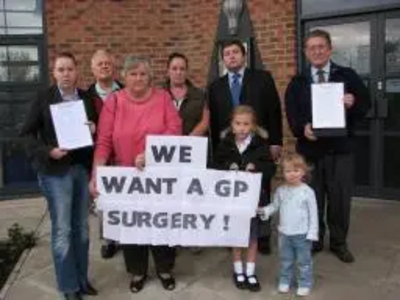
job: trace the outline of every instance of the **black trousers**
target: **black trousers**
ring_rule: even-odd
[[[343,247],[347,247],[346,241],[349,228],[350,216],[353,175],[353,156],[350,154],[330,154],[311,162],[313,166],[311,184],[315,191],[317,200],[319,219],[319,234],[320,242],[323,242],[326,229],[325,220],[325,212],[326,214],[326,222],[329,229],[330,243],[330,247],[335,249]]]
[[[258,241],[260,245],[261,248],[264,243],[268,245],[269,245],[270,241],[271,231],[271,219],[264,221],[260,221],[260,225]],[[267,186],[263,187],[263,191],[261,197],[262,197],[262,201],[260,201],[259,206],[265,206],[269,204],[270,204],[271,198],[271,183],[269,182]]]
[[[149,254],[151,251],[154,261],[157,274],[158,273],[170,273],[173,268],[175,264],[175,248],[167,246],[160,246],[140,245],[124,245],[122,246],[126,268],[128,272],[134,275],[146,275],[148,270],[149,258]]]

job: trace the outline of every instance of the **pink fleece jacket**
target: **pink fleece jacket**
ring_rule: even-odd
[[[146,135],[181,135],[181,121],[176,109],[174,106],[169,94],[163,90],[153,87],[151,93],[146,101],[140,102],[133,101],[130,95],[123,89],[110,95],[106,100],[100,116],[95,153],[95,161],[102,160],[107,161],[112,154],[115,165],[122,166],[133,166],[137,155],[144,152],[145,148]]]

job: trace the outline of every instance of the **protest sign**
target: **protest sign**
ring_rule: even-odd
[[[150,167],[152,166],[175,167],[179,166],[184,167],[198,168],[205,169],[207,162],[207,138],[202,137],[176,136],[148,136],[146,139],[146,153],[145,151],[146,166]]]
[[[135,244],[213,246],[233,246],[244,247],[248,246],[249,236],[250,219],[254,216],[260,194],[261,174],[188,168],[172,168],[147,167],[143,172],[134,168],[120,167],[100,167],[97,171],[97,186],[101,196],[98,200],[99,208],[103,210],[104,237],[110,239],[117,240],[125,244]]]

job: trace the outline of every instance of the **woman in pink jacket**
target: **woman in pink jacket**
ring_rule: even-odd
[[[138,168],[143,168],[145,163],[144,159],[145,141],[147,135],[181,135],[181,121],[170,97],[166,91],[153,87],[151,83],[151,68],[148,60],[129,56],[124,63],[122,73],[125,82],[125,88],[112,94],[105,102],[100,118],[94,160],[94,173],[97,166],[105,165],[112,154],[115,166],[134,166]],[[122,246],[127,271],[133,275],[130,285],[131,292],[137,293],[144,287],[147,277],[149,251],[151,251],[154,258],[157,275],[165,289],[172,291],[175,287],[175,280],[171,272],[175,261],[175,249],[167,246],[134,245],[130,244]],[[96,176],[92,176],[91,191],[96,194],[94,182]]]

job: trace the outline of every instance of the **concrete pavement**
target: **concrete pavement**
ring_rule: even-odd
[[[331,300],[400,300],[400,202],[356,199],[353,206],[352,223],[350,237],[350,246],[356,257],[355,264],[344,264],[326,251],[315,256],[315,278],[316,284],[312,294],[306,299]],[[296,299],[293,292],[288,295],[281,295],[276,292],[276,278],[278,270],[278,261],[275,238],[273,255],[267,256],[259,256],[257,271],[262,284],[262,291],[258,293],[237,290],[232,284],[230,256],[226,249],[207,249],[198,255],[181,249],[176,264],[177,289],[171,293],[163,290],[153,271],[149,282],[140,294],[131,294],[128,289],[129,276],[125,271],[121,253],[111,260],[104,260],[100,257],[96,217],[91,217],[90,277],[94,285],[99,291],[101,295],[87,299],[100,300],[111,299],[115,300],[142,299],[195,300],[199,299],[222,300],[251,299],[276,300]],[[44,217],[38,229],[40,239],[37,246],[26,255],[13,274],[13,279],[2,292],[3,300],[59,300],[55,285],[50,249],[50,226],[48,217]],[[28,228],[35,229],[45,210],[42,199],[24,201],[0,202],[0,224],[3,232],[5,224],[12,226],[10,220],[18,222]]]

